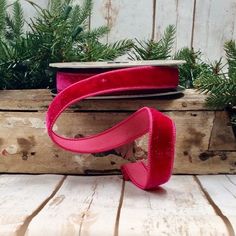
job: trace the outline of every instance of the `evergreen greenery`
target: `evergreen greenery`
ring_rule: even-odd
[[[193,49],[185,48],[180,50],[172,57],[173,46],[175,38],[176,31],[174,25],[169,25],[166,29],[162,37],[159,41],[151,40],[140,41],[136,39],[136,43],[134,46],[133,51],[129,55],[130,60],[163,60],[172,58],[178,60],[185,60],[186,64],[179,66],[180,78],[180,85],[186,88],[193,88],[193,81],[200,75],[202,71],[209,68],[209,66],[201,60],[201,52],[199,51],[195,52]]]
[[[31,0],[25,0],[37,10],[38,15],[29,22],[25,22],[23,10],[18,0],[9,6],[7,4],[7,0],[0,0],[0,89],[48,88],[54,86],[54,74],[49,70],[48,65],[53,62],[74,61],[92,61],[113,60],[122,55],[129,53],[130,60],[143,60],[174,59],[185,60],[186,64],[180,66],[180,84],[187,88],[191,88],[195,87],[201,91],[208,94],[207,105],[220,108],[228,106],[236,106],[236,45],[235,41],[230,41],[225,43],[225,48],[228,70],[226,74],[222,69],[224,66],[221,59],[218,61],[210,64],[203,61],[201,52],[186,48],[181,49],[172,57],[173,46],[175,38],[175,27],[171,25],[167,27],[162,38],[158,41],[152,40],[141,41],[136,39],[134,43],[130,40],[123,40],[113,43],[101,43],[101,39],[110,31],[105,25],[91,30],[89,26],[89,21],[92,10],[92,0],[85,0],[82,5],[75,4],[72,0],[49,0],[49,4],[47,9],[43,9]],[[27,23],[29,30],[25,32],[24,28]],[[11,7],[11,14],[8,12]]]
[[[184,60],[187,62],[184,64],[179,66],[179,73],[180,85],[186,88],[193,88],[194,86],[194,82],[199,76],[203,71],[209,71],[210,67],[207,63],[203,62],[201,58],[202,54],[200,51],[194,51],[194,49],[192,49],[185,47],[180,50],[174,55],[174,59],[179,60]]]
[[[227,58],[228,69],[227,73],[223,72],[224,65],[221,58],[213,63],[207,63],[202,60],[202,53],[189,48],[181,48],[173,57],[171,54],[173,45],[175,38],[175,28],[172,24],[166,28],[166,29],[162,38],[158,41],[150,40],[142,41],[136,40],[133,50],[129,55],[129,58],[133,60],[152,60],[165,59],[186,60],[185,64],[179,66],[180,78],[180,84],[186,88],[197,88],[201,91],[209,94],[207,101],[207,105],[219,108],[227,107],[229,105],[236,106],[236,45],[235,41],[230,41],[224,44]]]
[[[105,25],[94,29],[89,29],[89,20],[92,9],[92,0],[85,0],[82,5],[74,4],[72,0],[50,0],[49,5],[47,9],[43,9],[30,0],[25,0],[37,10],[38,16],[27,23],[30,30],[24,33],[24,27],[25,21],[23,15],[23,11],[19,1],[15,1],[12,6],[12,14],[8,14],[8,8],[5,0],[0,0],[0,89],[7,89],[40,88],[53,87],[54,75],[48,68],[49,63],[55,62],[72,61],[91,61],[112,60],[126,53],[132,48],[133,44],[132,40],[123,40],[113,43],[101,43],[100,39],[106,35],[109,30]]]
[[[229,41],[225,43],[225,49],[227,61],[228,71],[223,73],[221,67],[221,61],[214,67],[218,69],[211,71],[204,71],[195,82],[195,86],[201,91],[205,93],[209,94],[207,101],[207,105],[212,107],[223,108],[229,106],[236,106],[236,45],[235,41]]]
[[[166,29],[162,38],[158,41],[151,40],[141,41],[137,39],[136,38],[136,43],[134,46],[132,53],[130,53],[129,58],[132,60],[155,60],[168,59],[171,57],[171,53],[173,45],[175,38],[175,28],[173,25],[169,25]]]

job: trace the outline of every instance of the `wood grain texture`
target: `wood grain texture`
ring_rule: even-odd
[[[119,223],[119,235],[123,235],[127,236],[132,235],[182,235],[228,235],[228,230],[222,219],[217,215],[205,197],[199,186],[195,181],[192,176],[173,176],[169,182],[157,190],[152,192],[141,191],[129,182],[126,183],[124,193],[123,201]]]
[[[199,176],[197,177],[199,180],[203,188],[209,196],[210,199],[214,202],[215,206],[226,218],[227,223],[230,230],[235,232],[236,234],[236,176],[232,176],[228,175],[229,176]]]
[[[61,149],[52,143],[47,134],[45,127],[45,114],[40,112],[0,112],[0,172],[31,173],[53,173],[90,174],[100,172],[110,173],[112,171],[117,173],[120,166],[128,161],[133,161],[134,159],[125,159],[113,152],[104,153],[103,155],[79,154],[68,152]],[[208,149],[212,129],[215,118],[215,112],[206,111],[190,112],[179,112],[165,112],[175,121],[177,131],[176,154],[174,169],[174,173],[204,174],[211,173],[236,173],[235,156],[236,152],[218,151]],[[127,117],[130,113],[121,112],[99,113],[100,112],[78,113],[69,112],[62,114],[54,129],[59,133],[67,137],[76,137],[94,134],[104,130],[112,126]],[[145,136],[134,143],[134,155],[138,160],[147,154],[147,136]]]
[[[154,191],[143,191],[139,189],[130,182],[125,182],[118,176],[93,177],[71,176],[39,175],[0,175],[0,190],[1,194],[0,211],[0,235],[8,236],[35,236],[44,234],[48,236],[61,235],[79,235],[83,236],[110,235],[122,236],[145,235],[175,235],[179,236],[186,235],[234,235],[236,231],[236,175],[192,176],[172,176],[169,182]]]
[[[4,112],[0,118],[1,136],[0,172],[31,173],[84,173],[90,170],[99,170],[103,171],[112,169],[117,170],[121,164],[128,161],[112,154],[104,157],[105,158],[98,157],[88,154],[81,155],[63,150],[54,145],[47,135],[45,124],[45,113],[15,113],[13,117],[11,113]],[[111,116],[101,113],[97,117],[97,114],[84,114],[70,113],[68,119],[66,114],[62,116],[56,125],[55,128],[60,134],[71,137],[82,135],[80,134],[87,135],[99,132],[124,118],[124,114],[111,114]]]
[[[106,41],[110,42],[114,42],[118,40],[125,39],[132,39],[136,38],[141,40],[151,38],[152,30],[152,20],[153,4],[153,0],[138,0],[140,1],[131,0],[127,1],[123,0],[95,0],[94,3],[94,11],[91,18],[91,28],[95,28],[102,25],[106,25],[111,29],[107,36]],[[101,41],[105,42],[105,38]]]
[[[65,181],[62,187],[37,216],[33,219],[28,228],[27,236],[32,236],[41,235],[42,228],[45,235],[59,235],[64,236],[71,235],[69,236],[80,235],[113,235],[115,229],[117,213],[122,187],[122,179],[118,177],[77,177],[69,176]]]
[[[51,195],[59,185],[63,178],[62,176],[48,175],[33,176],[27,175],[0,175],[0,191],[1,195],[0,208],[0,235],[7,236],[19,235],[23,235],[25,228],[27,223],[42,206],[50,197]]]
[[[175,112],[168,112],[167,114],[172,117],[176,125],[176,131],[177,135],[176,144],[176,152],[174,169],[174,173],[183,173],[196,174],[211,173],[211,171],[215,173],[235,173],[236,169],[235,160],[236,152],[218,151],[219,150],[224,150],[224,143],[218,145],[218,149],[216,150],[209,150],[210,141],[212,136],[212,131],[215,118],[215,112]],[[221,133],[224,137],[228,135],[227,130],[224,136],[224,129]],[[232,133],[232,140],[234,137]],[[235,150],[232,145],[231,148]]]
[[[90,19],[90,28],[92,29],[97,28],[103,26],[108,26],[109,17],[109,13],[108,8],[110,0],[94,0],[93,3],[93,10]],[[99,40],[103,43],[107,43],[108,41],[108,34],[107,34],[102,38]],[[78,0],[76,0],[77,2],[78,4]]]
[[[220,150],[218,151],[225,150],[229,151],[232,150],[236,150],[236,139],[233,133],[232,127],[229,116],[227,112],[216,112],[215,121],[214,119],[214,124],[211,136],[210,145],[209,150]]]
[[[191,45],[191,33],[193,22],[193,18],[194,0],[157,0],[156,9],[156,39],[159,40],[162,36],[164,32],[164,31],[169,24],[174,25],[176,28],[176,40],[174,46],[174,52],[178,50],[183,47],[190,47]]]
[[[194,33],[193,46],[196,50],[200,49],[203,53],[206,59],[215,60],[219,59],[224,53],[223,46],[226,40],[233,39],[234,30],[236,19],[236,2],[233,0],[225,0],[223,3],[222,0],[207,1],[201,0],[196,2],[196,13],[195,18]]]
[[[84,100],[79,103],[72,108],[73,111],[114,111],[118,110],[123,111],[135,111],[143,106],[147,106],[156,108],[163,111],[179,111],[209,110],[213,110],[205,107],[205,101],[206,95],[200,94],[194,90],[189,89],[184,92],[184,96],[155,98],[143,99],[132,99],[110,100]],[[37,90],[14,90],[0,91],[0,110],[9,111],[43,111],[47,110],[48,106],[52,100],[53,97],[49,90],[39,89]]]
[[[140,1],[132,0],[127,1],[125,0],[111,0],[108,8],[109,14],[109,21],[108,25],[111,30],[108,35],[109,42],[114,42],[117,40],[129,38],[132,39],[136,38],[140,40],[150,39],[152,34],[152,20],[153,4],[153,0],[138,0]]]

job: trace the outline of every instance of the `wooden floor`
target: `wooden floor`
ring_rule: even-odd
[[[93,235],[118,235],[129,236],[138,235],[142,236],[149,235],[222,235],[235,235],[236,229],[236,175],[194,176],[175,176],[164,186],[153,192],[146,192],[137,188],[129,182],[123,182],[122,178],[118,176],[93,177],[48,175],[0,175],[0,236],[15,235],[37,235],[41,236],[60,235]]]

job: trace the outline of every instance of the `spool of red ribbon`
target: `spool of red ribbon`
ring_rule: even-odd
[[[130,180],[137,186],[142,189],[154,189],[168,181],[172,172],[174,157],[175,135],[175,127],[173,121],[168,117],[155,109],[146,107],[140,109],[129,117],[108,130],[96,135],[83,138],[66,138],[59,135],[53,131],[53,126],[57,119],[64,110],[72,104],[88,97],[125,91],[134,91],[158,89],[172,89],[178,87],[178,71],[177,67],[154,66],[141,66],[132,68],[118,69],[97,74],[85,79],[81,79],[80,74],[63,72],[58,74],[61,81],[65,81],[65,87],[62,86],[61,92],[56,96],[50,105],[46,116],[48,133],[51,139],[59,146],[69,151],[80,153],[94,153],[108,151],[129,143],[147,133],[149,134],[147,162],[139,161],[135,163],[124,164],[121,169],[125,180]]]

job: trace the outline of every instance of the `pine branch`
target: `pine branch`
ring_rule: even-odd
[[[179,71],[180,85],[184,86],[186,88],[193,88],[194,86],[194,81],[204,72],[208,73],[207,72],[211,71],[210,66],[205,63],[201,60],[201,52],[199,51],[195,51],[192,49],[187,48],[183,48],[177,52],[174,57],[175,60],[184,60],[187,62],[184,64],[179,66]]]
[[[164,33],[164,35],[160,41],[161,47],[164,51],[164,54],[167,55],[167,58],[171,57],[170,56],[173,45],[174,44],[176,31],[174,25],[169,25],[166,29]]]
[[[16,36],[17,38],[21,36],[23,32],[24,20],[23,10],[21,4],[20,5],[19,1],[15,1],[13,4],[13,13],[14,29],[15,38]]]
[[[232,81],[225,81],[224,79],[220,78],[215,78],[214,80],[210,79],[210,76],[204,79],[200,78],[196,81],[196,87],[202,92],[204,92],[208,94],[208,96],[206,100],[208,106],[213,107],[220,108],[224,108],[231,104],[236,104],[236,92],[235,94],[236,88],[236,83],[232,83]],[[201,83],[198,81],[202,80]]]
[[[93,40],[97,40],[103,37],[109,32],[109,28],[106,26],[101,26],[92,30],[85,31],[81,31],[80,35],[78,35],[80,36],[76,38],[79,40],[88,39]],[[80,25],[79,27],[82,29]]]
[[[6,25],[5,36],[7,40],[13,40],[14,38],[14,24],[13,20],[9,14],[7,12],[6,15],[6,19],[5,17],[6,23]]]
[[[92,11],[93,5],[93,1],[91,0],[84,0],[84,1],[80,9],[79,14],[77,20],[77,24],[80,25],[84,24],[86,21],[90,16]]]
[[[0,38],[3,33],[4,28],[5,30],[5,22],[6,6],[6,0],[0,0]]]
[[[215,87],[215,93],[211,92],[210,93],[206,100],[208,106],[213,107],[220,108],[224,108],[230,105],[232,105],[236,104],[236,96],[235,92],[236,88],[236,84],[234,84],[226,83],[222,82],[222,87],[220,88],[221,89]],[[217,90],[218,89],[218,92],[216,92]]]
[[[11,41],[12,42],[15,38],[15,40],[19,39],[23,32],[24,21],[23,10],[20,3],[17,1],[13,3],[13,13],[11,17],[10,14],[6,13],[6,19],[5,17],[6,22],[6,26],[5,35],[6,39]]]
[[[64,1],[62,0],[49,0],[48,7],[49,11],[53,13],[54,14],[58,14],[59,11],[60,13],[60,10]]]
[[[7,44],[7,43],[2,40],[0,40],[0,61],[3,62],[4,65],[5,61],[7,61],[12,58],[12,53],[8,45]]]
[[[133,49],[135,50],[130,54],[130,58],[133,60],[152,60],[154,54],[155,54],[156,58],[157,59],[158,59],[157,57],[159,57],[157,52],[154,53],[154,51],[155,44],[153,40],[144,41],[140,41],[136,39],[136,45],[135,43]]]
[[[225,43],[225,48],[228,64],[228,72],[226,75],[223,73],[213,74],[215,73],[202,73],[199,77],[195,82],[195,86],[202,92],[209,94],[206,101],[208,106],[223,108],[229,105],[236,106],[236,72],[235,68],[236,60],[236,44],[233,40]]]
[[[4,32],[3,39],[0,38],[0,88],[18,88],[41,88],[52,87],[54,83],[53,73],[49,72],[47,64],[61,61],[89,61],[112,60],[128,52],[132,47],[133,43],[129,40],[122,40],[112,44],[104,44],[100,42],[101,37],[108,33],[108,29],[105,25],[91,30],[89,29],[88,20],[91,13],[92,5],[92,0],[84,0],[82,6],[72,4],[72,0],[49,0],[49,9],[44,9],[30,0],[25,0],[37,10],[38,14],[28,24],[31,32],[19,32],[22,25],[21,20],[21,12],[19,6],[15,10],[15,16],[11,17],[7,14],[7,28]],[[16,22],[19,23],[15,28]],[[17,34],[19,37],[15,37]]]
[[[170,58],[175,36],[175,28],[173,25],[169,25],[166,29],[162,38],[158,41],[157,42],[153,40],[140,41],[136,39],[136,44],[134,45],[134,49],[132,53],[129,54],[129,58],[132,60],[155,60],[166,59]]]
[[[107,44],[108,48],[110,48],[112,52],[113,50],[113,56],[109,59],[113,60],[118,57],[123,55],[127,53],[132,49],[133,45],[133,41],[131,40],[121,40],[119,41],[118,41],[112,44]]]
[[[89,40],[84,44],[82,45],[80,53],[78,56],[78,58],[79,56],[81,61],[106,61],[113,60],[118,57],[125,54],[126,53],[132,48],[133,42],[130,40],[121,40],[113,44],[102,44],[97,41],[93,40]]]
[[[236,42],[231,40],[231,41],[226,42],[224,46],[226,54],[226,56],[228,64],[228,73],[230,77],[235,78],[236,81]]]
[[[71,13],[70,18],[70,22],[72,31],[74,31],[78,26],[79,24],[80,26],[79,20],[80,22],[80,15],[81,9],[80,5],[75,5],[72,10]]]

